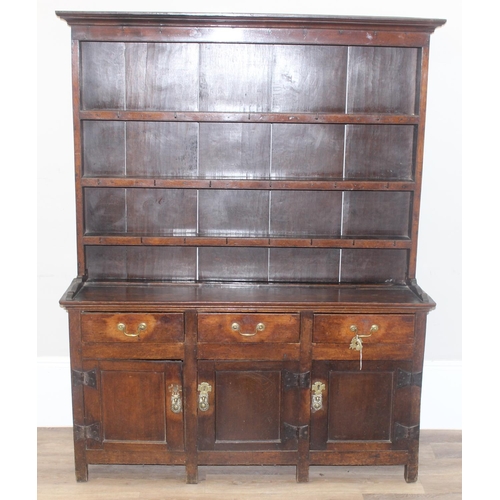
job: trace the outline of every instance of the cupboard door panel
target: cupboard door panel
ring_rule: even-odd
[[[198,384],[205,382],[211,385],[208,394],[209,407],[205,412],[198,408],[198,449],[203,450],[266,450],[297,449],[297,440],[286,430],[292,425],[296,424],[297,412],[300,397],[298,387],[287,387],[284,363],[262,362],[239,362],[199,361]]]
[[[281,375],[280,371],[245,371],[239,372],[221,371],[217,373],[216,382],[217,387],[216,406],[215,438],[217,443],[246,441],[251,442],[280,442],[280,411]]]
[[[392,382],[393,378],[391,372],[366,372],[360,373],[342,373],[330,372],[329,381],[329,399],[328,404],[329,420],[328,441],[349,440],[373,440],[377,441],[390,439],[393,389]]]
[[[166,441],[164,416],[166,395],[163,373],[153,372],[130,372],[125,375],[118,371],[102,371],[101,375],[103,411],[102,415],[103,437],[104,441]]]
[[[385,361],[367,361],[363,363],[363,370],[359,370],[359,363],[347,361],[313,361],[312,379],[313,395],[316,387],[320,389],[321,405],[311,408],[311,449],[338,451],[342,450],[359,451],[370,449],[375,450],[400,449],[407,444],[398,437],[396,430],[400,425],[406,425],[410,420],[412,386],[401,382],[401,374],[411,370],[411,362]],[[311,405],[317,401],[311,399]]]
[[[109,445],[117,446],[120,442],[127,446],[133,443],[144,445],[150,444],[156,446],[162,442],[169,450],[179,450],[183,448],[183,423],[182,410],[177,412],[172,403],[172,390],[178,390],[182,394],[181,362],[131,361],[86,361],[87,369],[96,369],[97,387],[85,387],[85,419],[90,424],[99,424],[100,442],[89,440],[87,446],[93,448],[105,448]]]

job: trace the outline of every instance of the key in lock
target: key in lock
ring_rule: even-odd
[[[359,352],[360,360],[360,370],[362,370],[363,347],[363,343],[362,338],[371,337],[373,333],[377,332],[379,329],[378,325],[373,324],[370,329],[369,334],[362,335],[358,334],[358,329],[356,325],[351,325],[350,330],[356,334],[351,340],[350,344],[349,349],[355,350]]]

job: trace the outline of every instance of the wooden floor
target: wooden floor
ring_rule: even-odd
[[[151,500],[167,499],[172,500],[205,499],[224,500],[275,499],[296,500],[422,500],[426,499],[443,500],[457,500],[462,498],[462,454],[461,431],[421,431],[421,442],[419,481],[409,485],[403,480],[403,466],[375,467],[310,467],[310,483],[300,484],[295,483],[295,467],[199,467],[199,483],[195,485],[186,485],[183,467],[157,466],[89,466],[89,482],[77,483],[74,477],[72,431],[68,428],[38,428],[38,500],[91,500],[126,500],[130,499]]]

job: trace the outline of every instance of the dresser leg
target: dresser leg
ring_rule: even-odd
[[[309,482],[309,467],[306,463],[305,465],[299,464],[296,468],[296,481],[299,483],[305,483]]]
[[[407,483],[412,483],[417,481],[418,477],[419,455],[419,439],[413,439],[409,441],[409,447],[408,449],[409,453],[408,462],[405,466],[404,476]]]
[[[198,469],[197,465],[186,465],[186,473],[187,477],[186,482],[188,484],[197,484],[198,482]]]
[[[87,482],[88,480],[88,466],[86,462],[82,460],[77,457],[75,457],[75,471],[76,481],[79,482]]]
[[[409,464],[405,465],[405,470],[404,474],[405,480],[408,483],[413,483],[417,481],[418,477],[418,464]]]
[[[86,457],[86,440],[84,439],[78,438],[74,428],[74,452],[75,474],[77,482],[88,482],[88,465]]]
[[[87,482],[88,480],[88,468],[89,467],[85,466],[80,468],[76,468],[75,473],[77,482]]]

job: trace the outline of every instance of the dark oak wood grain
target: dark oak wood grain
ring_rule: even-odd
[[[71,26],[77,251],[78,273],[59,303],[69,312],[76,480],[88,481],[88,464],[158,464],[183,465],[188,483],[197,483],[199,465],[293,465],[298,483],[308,481],[310,465],[402,465],[407,483],[416,481],[418,473],[420,401],[426,317],[436,304],[415,282],[430,34],[445,21],[434,19],[269,15],[57,12]]]

